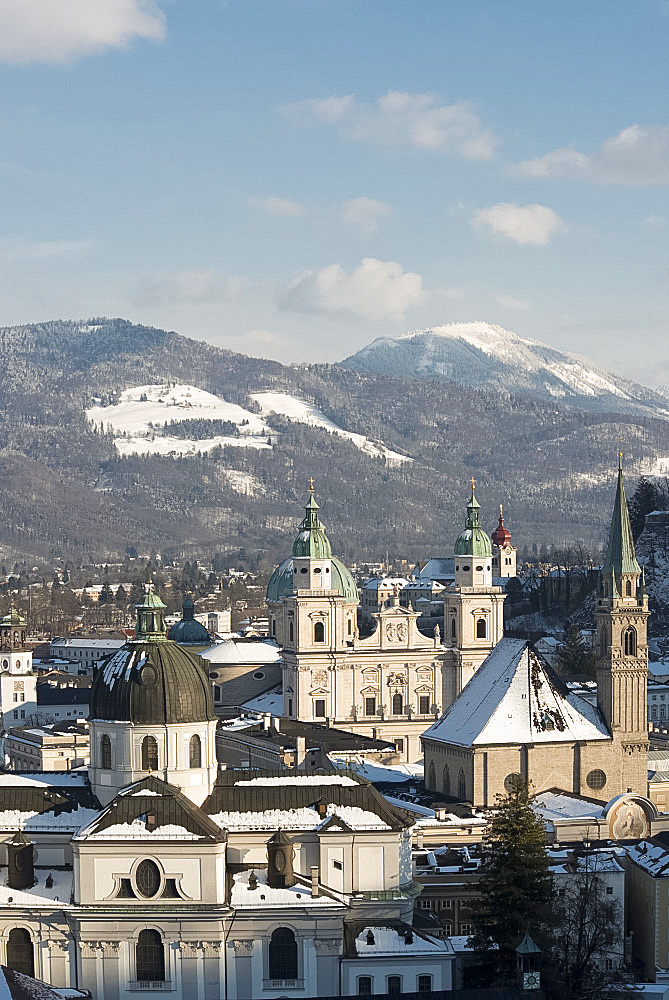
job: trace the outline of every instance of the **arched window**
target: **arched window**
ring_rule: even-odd
[[[451,637],[454,641],[456,638],[456,623],[455,618],[452,618],[451,623]]]
[[[357,993],[358,996],[371,996],[372,994],[373,979],[369,976],[358,976],[357,983],[358,988]]]
[[[9,934],[7,945],[7,967],[31,977],[35,975],[33,944],[29,932],[23,928],[13,928]]]
[[[450,771],[448,765],[446,764],[443,770],[443,790],[444,794],[450,795],[451,791]]]
[[[314,643],[321,643],[325,642],[325,624],[321,621],[317,621],[314,626]]]
[[[100,739],[99,747],[100,753],[100,767],[109,770],[112,766],[112,758],[111,741],[109,735],[103,734]]]
[[[464,771],[460,768],[458,779],[458,796],[461,800],[466,798],[466,781]]]
[[[289,641],[292,643],[294,640],[294,628],[293,621],[290,621],[289,626]]]
[[[162,983],[165,979],[165,959],[164,948],[160,933],[151,929],[145,929],[139,932],[136,948],[136,980],[142,982],[152,981]]]
[[[627,580],[629,581],[626,582],[625,593],[627,597],[631,597],[632,595],[632,586],[631,581]]]
[[[202,765],[201,741],[199,735],[195,734],[190,738],[189,751],[189,766],[192,768],[200,768]]]
[[[664,705],[660,705],[660,719],[664,719],[666,710]]]
[[[392,700],[392,713],[395,715],[401,715],[403,710],[403,698],[401,693],[394,693]]]
[[[436,776],[435,767],[433,762],[431,762],[428,769],[428,775],[427,782],[428,788],[432,790],[436,790]]]
[[[297,945],[293,931],[289,928],[279,927],[273,931],[269,945],[269,978],[277,980],[296,980],[298,976],[298,966]]]
[[[142,753],[142,770],[157,770],[159,765],[158,762],[158,745],[156,739],[152,736],[145,736],[143,740],[141,749]]]
[[[487,624],[485,618],[477,618],[476,627],[476,639],[485,639],[487,635]]]
[[[651,709],[651,718],[655,720],[657,719],[657,712],[658,710],[656,705],[653,705]]]
[[[630,626],[625,629],[623,634],[624,646],[624,655],[629,656],[637,656],[637,636],[636,629],[632,626]]]

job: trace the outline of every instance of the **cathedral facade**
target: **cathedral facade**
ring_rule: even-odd
[[[492,582],[492,542],[479,523],[479,506],[472,487],[464,529],[456,540],[455,583],[445,596],[446,635],[427,636],[418,627],[419,612],[400,605],[399,592],[373,616],[375,627],[371,636],[360,637],[357,625],[358,590],[348,569],[333,555],[312,489],[290,557],[277,566],[269,581],[267,593],[271,634],[282,647],[284,716],[303,722],[316,721],[394,743],[401,761],[416,761],[421,755],[420,736],[454,698],[502,636],[504,592]]]

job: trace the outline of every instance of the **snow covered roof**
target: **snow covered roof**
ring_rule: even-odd
[[[669,846],[664,843],[665,836],[661,834],[651,839],[640,842],[625,848],[631,861],[655,877],[669,877]]]
[[[409,584],[408,579],[401,577],[375,577],[368,580],[364,585],[363,589],[369,591],[373,591],[381,589],[392,589],[396,585],[403,589]]]
[[[419,562],[414,568],[411,573],[412,578],[418,578],[426,580],[440,580],[446,578],[454,579],[455,574],[453,557],[445,558],[433,558],[423,562]]]
[[[541,793],[534,798],[533,805],[536,811],[549,823],[561,820],[588,818],[597,818],[603,816],[604,810],[602,803],[594,802],[582,797],[569,794],[556,789],[551,789]]]
[[[281,662],[281,652],[276,643],[271,640],[252,639],[239,636],[217,642],[201,651],[199,655],[211,664],[272,664]]]
[[[413,957],[420,955],[436,957],[454,953],[449,941],[439,939],[401,921],[390,921],[374,924],[357,921],[345,924],[345,944],[347,957],[388,956]]]
[[[298,907],[303,910],[306,905],[311,906],[343,909],[344,904],[325,894],[313,897],[309,888],[299,884],[286,888],[280,888],[270,887],[267,883],[266,872],[259,868],[255,873],[257,885],[256,889],[250,889],[248,883],[251,872],[247,870],[235,874],[231,894],[231,905],[236,908],[259,907],[265,908],[275,906],[285,907],[290,906]]]
[[[611,738],[604,721],[598,710],[570,691],[537,655],[527,641],[503,637],[444,715],[425,732],[425,738],[467,747],[480,745],[570,742],[574,740],[603,740]]]

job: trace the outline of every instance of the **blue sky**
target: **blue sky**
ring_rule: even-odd
[[[0,325],[112,314],[177,331],[236,350],[286,361],[336,361],[378,337],[451,321],[482,319],[586,356],[649,384],[668,383],[667,316],[669,301],[669,68],[669,4],[666,0],[486,3],[468,0],[0,0]]]

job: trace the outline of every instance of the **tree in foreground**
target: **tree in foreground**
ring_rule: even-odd
[[[558,879],[553,900],[554,921],[548,950],[544,956],[542,986],[549,997],[561,1000],[610,1000],[634,994],[634,989],[626,984],[623,971],[624,953],[624,919],[619,903],[606,893],[606,884],[602,877],[602,856],[587,850],[568,867],[572,869],[567,875]]]
[[[519,776],[513,776],[507,795],[498,796],[496,810],[492,816],[483,848],[479,885],[480,897],[474,909],[473,920],[474,932],[470,940],[479,960],[474,969],[476,984],[485,985],[512,982],[516,976],[516,947],[527,930],[543,950],[547,947],[552,884],[545,844],[545,824],[535,812],[526,782]]]
[[[595,655],[588,647],[580,630],[574,624],[566,630],[564,642],[560,648],[558,664],[560,672],[564,675],[581,675],[585,674],[594,676],[595,670]]]

